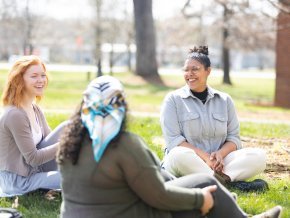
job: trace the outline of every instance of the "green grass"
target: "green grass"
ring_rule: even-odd
[[[163,157],[163,145],[162,141],[157,140],[160,139],[162,135],[161,130],[158,119],[150,118],[143,118],[129,117],[128,120],[128,130],[135,133],[136,134],[141,136],[150,148],[152,150],[157,154],[160,159],[164,158]]]
[[[264,137],[271,138],[284,138],[289,139],[290,135],[290,125],[284,124],[263,123],[257,124],[258,123],[249,122],[241,122],[240,127],[242,136],[253,137],[260,137],[260,138]]]
[[[240,206],[248,213],[254,214],[259,213],[277,204],[280,204],[284,210],[282,218],[288,218],[290,215],[290,206],[289,202],[290,190],[290,180],[286,178],[279,180],[277,179],[268,181],[270,186],[270,190],[264,193],[244,193],[238,192],[238,201]],[[151,149],[158,154],[159,158],[162,159],[163,155],[163,141],[161,140],[162,136],[158,118],[142,118],[129,116],[128,121],[128,130],[129,130],[141,136]],[[19,205],[18,210],[22,212],[27,217],[33,218],[44,217],[57,217],[61,201],[60,197],[50,201],[45,199],[43,194],[37,192],[31,195],[19,197]],[[245,123],[241,123],[241,135],[244,135],[255,130],[254,135],[272,138],[272,134],[273,124],[263,124],[253,123],[249,124]],[[45,113],[50,126],[53,128],[59,123],[68,118],[70,114]],[[278,138],[285,138],[290,136],[285,134],[285,125],[274,125],[275,132],[278,134],[281,133]],[[0,198],[0,207],[10,207],[16,198]],[[264,130],[267,134],[262,134]]]
[[[238,195],[238,203],[247,213],[251,214],[255,214],[260,213],[268,209],[277,205],[281,205],[283,208],[283,213],[282,218],[289,218],[290,216],[290,207],[289,203],[290,189],[290,184],[289,180],[285,179],[283,180],[272,180],[268,181],[270,189],[271,190],[264,192],[266,193],[256,193],[252,192],[248,193],[243,193],[239,191],[235,190],[232,191],[235,191]]]
[[[266,107],[262,105],[265,103],[270,105],[273,101],[275,85],[274,80],[268,79],[262,79],[256,80],[252,79],[232,78],[233,86],[221,85],[221,78],[209,78],[209,84],[213,87],[222,91],[228,92],[234,100],[238,112],[248,112],[260,114],[264,113],[272,115],[280,113],[285,113],[290,115],[290,110],[276,107]],[[70,113],[51,112],[49,109],[57,110],[62,109],[73,111],[80,101],[81,95],[88,83],[86,73],[73,73],[51,72],[49,85],[46,91],[45,96],[41,103],[42,107],[47,109],[46,116],[49,123],[52,128],[56,127],[60,122],[70,118]],[[184,85],[182,75],[170,75],[162,76],[165,83],[170,84],[169,86],[156,85],[135,81],[136,77],[126,73],[115,74],[124,84],[129,105],[130,111],[147,112],[159,112],[162,101],[164,97],[168,92]],[[259,213],[277,204],[283,205],[284,209],[283,218],[290,218],[290,211],[289,194],[290,184],[289,179],[275,179],[268,181],[270,186],[270,190],[264,193],[239,193],[238,201],[241,206],[246,212],[254,214]],[[129,116],[128,129],[133,132],[141,136],[151,149],[162,159],[163,155],[163,148],[164,144],[158,118],[147,118],[133,117]],[[35,194],[19,197],[19,205],[18,209],[27,217],[31,218],[42,217],[57,217],[61,200],[59,197],[50,201],[45,199],[43,194],[35,193]],[[290,126],[285,124],[241,122],[241,136],[260,138],[289,139],[290,133]],[[0,207],[10,207],[16,198],[0,198]],[[8,72],[0,70],[0,96]]]
[[[25,218],[41,218],[39,217],[48,218],[54,218],[59,217],[61,200],[61,197],[59,196],[52,200],[49,200],[44,197],[44,193],[39,192],[35,192],[28,195],[18,197],[18,206],[17,210],[20,211]],[[10,207],[14,203],[16,198],[15,197],[13,198],[1,198],[0,201],[0,207]]]
[[[273,103],[275,87],[275,79],[262,79],[232,78],[233,86],[225,85],[221,84],[221,77],[209,77],[209,83],[212,87],[230,94],[234,100],[238,112],[264,112],[283,112],[290,115],[290,110],[277,107],[266,107],[262,105],[270,105]],[[162,78],[165,83],[170,85],[165,86],[161,85],[154,85],[142,82],[141,83],[139,78],[128,73],[119,73],[114,75],[123,82],[131,111],[159,112],[161,103],[164,97],[168,92],[184,85],[183,75],[162,75]],[[72,109],[79,103],[81,95],[88,83],[86,73],[53,72],[50,72],[49,84],[45,94],[45,96],[41,104],[45,109]],[[2,92],[7,75],[6,71],[0,70],[0,94]]]
[[[53,129],[59,124],[63,121],[64,121],[70,118],[71,115],[66,113],[61,114],[49,113],[45,113],[45,116],[48,122],[50,127],[52,128],[50,129]]]

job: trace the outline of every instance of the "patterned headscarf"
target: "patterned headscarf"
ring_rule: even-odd
[[[124,94],[123,87],[119,80],[113,77],[109,76],[102,76],[95,79],[90,83],[86,89],[83,94],[83,99],[84,103],[82,107],[81,117],[83,125],[86,127],[92,140],[92,144],[94,155],[96,162],[99,162],[106,148],[112,139],[119,133],[125,114],[125,109]]]

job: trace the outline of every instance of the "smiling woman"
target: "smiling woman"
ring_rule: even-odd
[[[44,66],[41,64],[36,64],[38,65],[33,65],[28,68],[23,76],[24,83],[25,85],[24,87],[26,91],[23,97],[29,99],[39,98],[43,95],[44,89],[47,84],[48,80],[45,70]]]
[[[227,93],[221,92],[210,87],[207,83],[207,79],[211,72],[211,64],[208,54],[208,46],[199,46],[189,50],[188,55],[184,63],[184,74],[185,86],[168,94],[165,98],[161,112],[161,125],[166,144],[167,150],[163,165],[165,169],[177,176],[182,176],[194,173],[205,173],[216,176],[223,184],[240,188],[242,183],[246,189],[264,190],[267,186],[266,182],[261,183],[258,187],[255,182],[249,183],[235,182],[246,180],[264,171],[266,164],[266,154],[264,150],[257,148],[246,148],[242,149],[239,124],[233,101]]]
[[[40,100],[44,92],[44,88],[47,86],[48,80],[44,63],[36,56],[23,56],[18,59],[13,66],[8,76],[7,82],[4,88],[2,99],[4,110],[0,119],[0,197],[4,197],[24,194],[37,189],[60,189],[60,177],[55,160],[56,151],[58,143],[58,137],[61,130],[65,123],[58,126],[55,130],[51,132],[42,111],[35,102]]]

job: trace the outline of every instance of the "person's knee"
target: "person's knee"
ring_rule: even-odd
[[[257,154],[256,163],[258,163],[257,165],[259,169],[258,170],[262,171],[266,169],[266,152],[261,152]]]
[[[257,156],[259,157],[259,161],[266,163],[266,155],[267,157],[266,152],[267,151],[260,149],[257,151]]]
[[[214,177],[207,174],[202,173],[198,173],[196,174],[192,174],[180,177],[174,180],[170,181],[167,182],[167,184],[175,185],[177,186],[189,188],[202,188],[213,185],[218,185],[218,183],[216,179]]]
[[[212,171],[204,162],[195,152],[195,151],[189,148],[178,146],[170,151],[168,155],[165,157],[163,166],[168,170],[178,177],[181,176],[189,175],[193,173],[207,173],[212,174]]]
[[[192,175],[192,180],[196,180],[198,181],[197,186],[198,188],[202,188],[213,185],[218,185],[218,181],[214,178],[214,176],[203,173],[199,173]]]
[[[199,176],[202,176],[204,181],[205,181],[206,184],[207,182],[207,186],[213,185],[217,185],[218,182],[214,176],[206,174],[202,174]]]
[[[249,150],[248,157],[248,161],[251,163],[256,163],[252,166],[256,166],[256,168],[260,170],[264,170],[266,167],[266,154],[265,150],[257,148],[253,148]]]
[[[191,149],[183,147],[178,146],[170,151],[166,159],[167,164],[166,165],[173,169],[174,172],[177,172],[181,174],[179,175],[186,175],[192,173],[192,166],[196,165],[195,162],[195,156],[196,156],[195,152]]]
[[[194,150],[191,149],[186,147],[180,146],[176,146],[176,147],[170,150],[169,155],[170,153],[173,154],[177,155],[182,154],[191,153],[195,153]]]
[[[191,159],[196,155],[194,151],[191,149],[185,147],[177,146],[170,151],[168,155],[168,159],[169,159],[176,163],[180,163],[187,162]]]

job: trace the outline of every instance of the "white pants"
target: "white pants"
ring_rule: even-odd
[[[266,153],[264,150],[257,148],[244,148],[230,153],[224,159],[224,168],[223,172],[231,178],[231,181],[242,181],[250,178],[264,171],[266,167]],[[182,176],[194,173],[206,173],[212,175],[215,173],[213,171],[192,149],[180,146],[177,146],[170,151],[164,158],[163,167],[171,173],[176,176]]]

